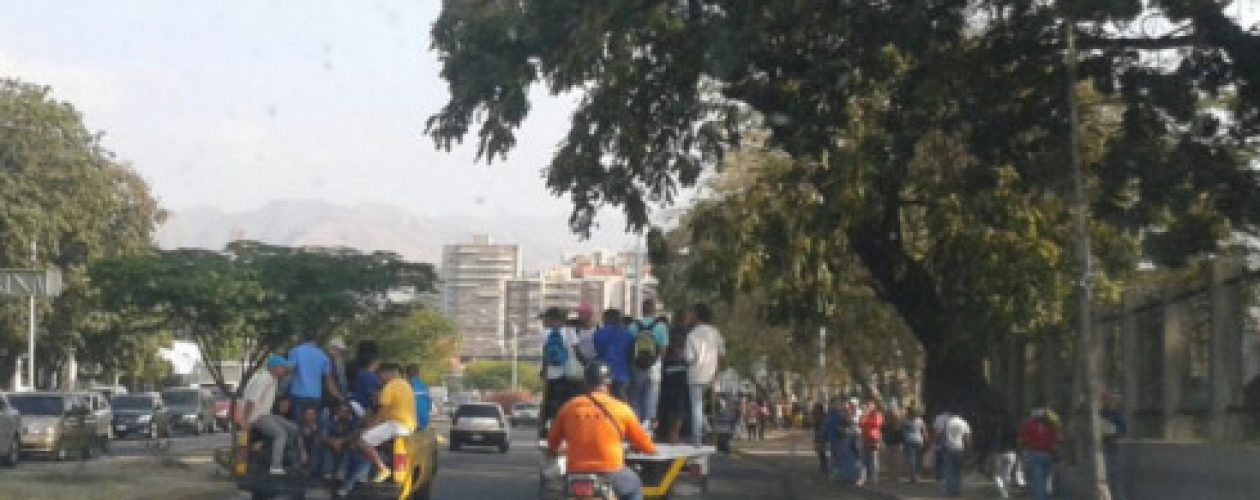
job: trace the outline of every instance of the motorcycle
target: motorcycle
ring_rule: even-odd
[[[616,496],[612,489],[611,485],[603,476],[596,474],[589,474],[573,473],[565,476],[565,493],[564,498],[568,500],[616,500]]]

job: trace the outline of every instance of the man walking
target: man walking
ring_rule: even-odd
[[[577,381],[582,373],[581,366],[577,358],[574,347],[577,343],[576,332],[565,327],[565,315],[559,308],[551,307],[546,310],[543,316],[546,332],[543,336],[542,354],[543,359],[541,376],[544,380],[543,413],[541,420],[544,425],[539,426],[539,437],[546,437],[546,424],[553,418],[560,407],[572,396],[577,393]]]
[[[1050,478],[1053,465],[1054,450],[1057,443],[1061,438],[1056,425],[1050,420],[1047,410],[1043,408],[1034,409],[1031,416],[1022,426],[1019,437],[1024,453],[1025,464],[1028,470],[1027,477],[1031,494],[1035,500],[1045,500],[1049,499]]]
[[[963,460],[966,452],[971,446],[972,433],[969,425],[961,416],[952,413],[944,420],[943,451],[944,465],[942,472],[944,479],[946,496],[956,497],[961,495],[962,475]]]
[[[648,299],[642,302],[642,317],[634,323],[632,334],[632,343],[631,362],[634,366],[630,400],[632,408],[646,427],[650,428],[652,422],[656,420],[662,375],[662,355],[669,346],[669,330],[667,322],[662,318],[657,318],[655,301]]]
[[[594,334],[595,349],[597,358],[609,367],[612,377],[612,381],[609,390],[612,395],[623,402],[628,401],[629,386],[631,379],[630,355],[631,337],[623,326],[623,317],[619,309],[608,309],[603,314],[603,324]]]
[[[705,303],[695,304],[685,320],[691,329],[686,341],[684,358],[688,365],[688,383],[691,412],[691,441],[698,446],[702,443],[705,422],[704,409],[704,396],[707,389],[713,382],[716,376],[720,359],[725,353],[724,341],[719,331],[711,325],[712,319],[712,311]]]
[[[236,412],[237,424],[240,430],[248,435],[252,430],[256,430],[268,438],[272,443],[269,470],[270,474],[281,475],[285,474],[284,463],[285,452],[289,451],[294,464],[298,463],[296,456],[299,445],[298,440],[299,430],[296,424],[280,415],[271,414],[275,402],[278,380],[284,377],[291,364],[279,355],[271,355],[266,362],[266,370],[258,372],[252,377],[245,389],[243,396],[244,404],[242,412]]]

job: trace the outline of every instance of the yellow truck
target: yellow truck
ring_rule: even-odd
[[[369,499],[427,500],[437,471],[437,438],[433,430],[429,428],[385,444],[379,449],[382,458],[386,459],[394,473],[388,481],[381,483],[363,483],[354,488],[346,498]],[[254,499],[304,499],[308,492],[325,491],[331,494],[337,485],[315,477],[292,475],[268,475],[268,452],[256,446],[245,433],[238,433],[236,454],[232,461],[232,473],[239,489],[249,492]]]

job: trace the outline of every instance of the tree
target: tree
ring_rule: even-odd
[[[95,291],[86,278],[86,267],[98,259],[150,250],[154,228],[164,216],[139,175],[100,144],[100,134],[88,131],[73,105],[52,99],[49,88],[10,79],[0,79],[0,204],[6,208],[0,216],[0,267],[31,267],[32,245],[37,245],[36,263],[61,269],[66,290],[56,301],[39,300],[41,349],[37,350],[38,363],[46,374],[56,370],[72,353],[92,364],[101,360],[90,347],[100,319],[89,306]],[[18,354],[25,352],[26,306],[14,300],[0,300],[0,380],[11,376]],[[131,354],[115,351],[118,356]]]
[[[511,389],[512,363],[508,361],[475,361],[464,367],[463,384],[465,388],[493,391],[503,391]],[[524,390],[534,393],[542,392],[541,380],[537,377],[538,367],[530,363],[518,363],[517,376],[519,387]]]
[[[437,311],[422,307],[408,306],[395,313],[371,316],[341,328],[351,344],[367,340],[376,342],[380,351],[392,360],[404,364],[418,363],[421,370],[421,378],[431,385],[443,385],[443,375],[449,371],[450,360],[458,354],[458,339],[452,323]]]

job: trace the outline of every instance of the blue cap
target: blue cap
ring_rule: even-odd
[[[267,360],[266,365],[268,369],[284,366],[285,367],[289,367],[293,365],[282,356],[272,354],[274,355],[269,356]]]

